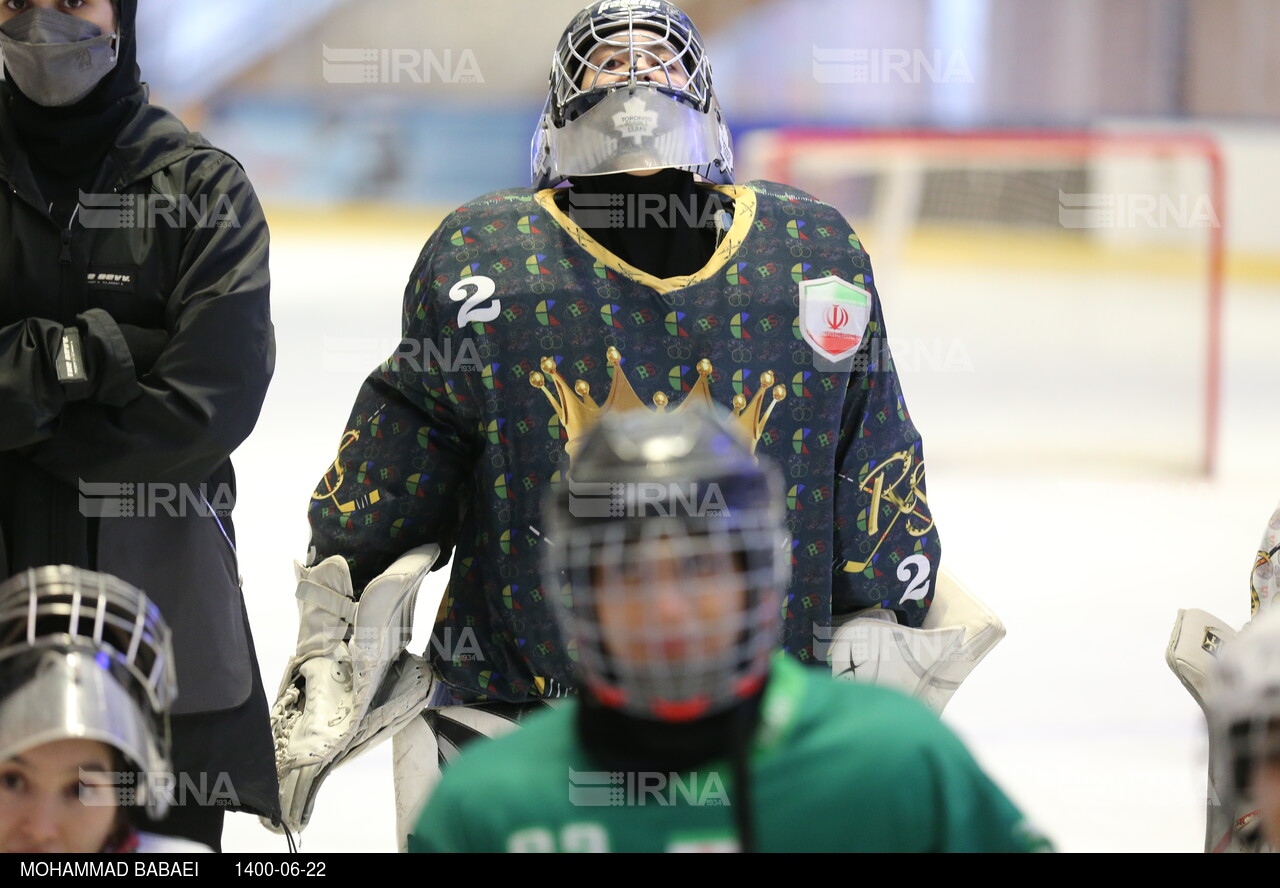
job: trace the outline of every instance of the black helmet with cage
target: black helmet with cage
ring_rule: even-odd
[[[575,647],[581,679],[597,702],[629,715],[653,721],[688,722],[717,713],[758,692],[768,671],[768,659],[777,646],[777,627],[791,565],[780,474],[768,460],[758,460],[738,423],[725,412],[701,408],[661,414],[640,410],[606,414],[586,436],[563,483],[550,498],[546,585],[559,605],[569,642]]]
[[[534,188],[552,187],[569,177],[672,168],[688,170],[715,184],[733,183],[733,158],[730,136],[713,89],[711,69],[699,32],[685,13],[665,0],[599,0],[577,14],[563,33],[552,59],[549,94],[532,143],[532,178]]]
[[[0,585],[0,762],[40,745],[63,739],[95,740],[119,751],[128,765],[154,776],[170,773],[168,715],[177,691],[170,631],[156,608],[141,591],[113,576],[68,566],[50,566],[25,570]],[[161,782],[145,778],[132,787],[134,800],[156,818],[163,816],[170,802]]]

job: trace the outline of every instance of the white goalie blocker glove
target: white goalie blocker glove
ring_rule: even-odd
[[[1166,663],[1203,711],[1208,679],[1224,646],[1236,637],[1236,630],[1224,621],[1205,611],[1197,609],[1179,609],[1166,651]]]
[[[300,624],[297,651],[287,666],[271,718],[284,827],[297,833],[306,828],[321,784],[334,767],[391,736],[424,708],[434,682],[426,660],[405,650],[411,636],[418,587],[439,555],[439,546],[429,545],[410,550],[366,586],[357,602],[354,594],[348,564],[342,556],[333,556],[308,569],[295,563]]]
[[[945,569],[939,573],[932,603],[921,628],[899,625],[893,613],[876,607],[836,617],[828,640],[815,637],[815,649],[820,657],[825,652],[834,677],[888,686],[913,696],[940,714],[967,675],[1006,634],[1002,621]]]

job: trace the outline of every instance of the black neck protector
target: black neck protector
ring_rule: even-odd
[[[717,210],[731,210],[732,203],[719,194],[697,184],[691,172],[670,168],[648,176],[636,176],[626,173],[571,177],[568,192],[559,196],[559,204],[569,216],[606,249],[627,263],[659,279],[690,275],[704,267],[714,253],[721,233],[715,225]],[[615,205],[598,207],[594,200],[588,213],[574,205],[573,195],[614,195]]]
[[[606,769],[629,771],[685,771],[717,758],[728,757],[748,743],[758,724],[764,689],[763,685],[756,693],[715,714],[687,722],[670,722],[637,718],[601,704],[587,691],[581,693],[577,716],[577,733],[587,753]]]

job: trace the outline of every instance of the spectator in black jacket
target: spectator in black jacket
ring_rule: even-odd
[[[268,229],[252,187],[236,160],[190,131],[168,111],[150,104],[135,61],[136,0],[10,0],[0,6],[0,37],[7,79],[0,89],[0,435],[0,559],[0,578],[33,566],[64,563],[112,573],[147,591],[174,629],[179,690],[173,721],[175,769],[195,787],[230,778],[239,808],[274,818],[279,809],[267,709],[241,593],[231,518],[236,486],[229,456],[255,426],[273,368],[274,344],[269,312]],[[219,846],[224,808],[181,803],[167,820],[146,828]]]

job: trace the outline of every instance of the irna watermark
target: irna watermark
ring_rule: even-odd
[[[730,513],[718,482],[692,483],[649,481],[617,483],[611,482],[582,482],[568,479],[569,513],[577,518],[696,517],[728,517]]]
[[[1220,221],[1208,194],[1127,193],[1105,192],[1068,194],[1059,190],[1059,221],[1062,227],[1070,229],[1100,229],[1219,228]]]
[[[716,771],[665,772],[661,771],[578,771],[569,768],[569,800],[572,805],[586,807],[621,806],[643,807],[647,806],[668,807],[679,805],[700,807],[711,806],[729,806],[730,802],[722,776]]]
[[[868,84],[975,83],[972,72],[963,51],[937,48],[820,48],[815,45],[812,51],[812,75],[817,82],[827,84]]]
[[[592,229],[610,228],[615,229],[674,229],[682,223],[691,228],[719,228],[726,231],[731,225],[730,215],[714,201],[699,200],[698,195],[683,196],[654,193],[578,193],[570,191],[567,198],[573,220],[582,227]]]
[[[202,484],[142,482],[89,482],[79,479],[79,511],[82,516],[94,518],[138,518],[199,516],[204,517],[221,517],[230,514],[234,506],[234,488],[228,484]]]
[[[325,334],[321,344],[322,370],[337,372],[364,372],[386,361],[393,372],[412,372],[417,373],[482,371],[486,365],[480,356],[476,341],[470,337],[416,338],[341,337]]]
[[[78,794],[81,802],[87,806],[109,806],[128,807],[151,804],[157,800],[163,800],[171,807],[191,806],[237,808],[240,802],[230,776],[226,771],[215,774],[159,771],[132,771],[110,772],[81,769]]]
[[[78,217],[82,226],[87,229],[152,229],[167,228],[184,230],[192,228],[226,229],[241,227],[231,198],[225,194],[210,195],[200,194],[193,197],[186,195],[149,194],[87,193],[80,191]]]
[[[325,81],[332,84],[465,83],[485,83],[473,50],[467,48],[459,51],[410,48],[332,48],[322,44],[322,74]]]

